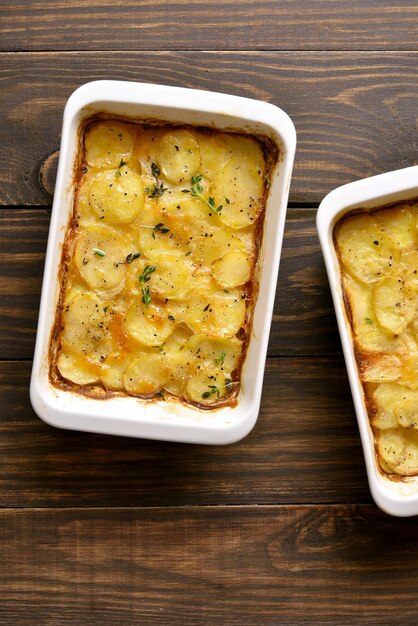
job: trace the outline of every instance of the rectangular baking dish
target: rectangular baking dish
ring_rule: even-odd
[[[391,480],[381,472],[376,458],[373,435],[365,403],[363,389],[355,357],[350,324],[346,314],[342,293],[340,268],[333,241],[333,228],[342,216],[358,208],[376,208],[400,201],[418,197],[418,165],[361,180],[339,187],[327,195],[321,203],[317,213],[317,227],[330,285],[354,404],[363,448],[371,493],[378,506],[387,513],[397,516],[409,516],[418,514],[418,477],[411,477],[407,482]]]
[[[228,444],[243,438],[254,426],[259,412],[267,347],[274,301],[289,189],[296,145],[296,133],[292,122],[286,113],[269,103],[218,93],[148,84],[114,81],[95,81],[82,86],[72,94],[65,107],[58,169],[46,258],[30,393],[33,408],[43,420],[57,427],[85,431],[182,442],[209,444]],[[259,259],[259,294],[254,311],[253,328],[242,373],[241,387],[236,406],[205,411],[170,400],[149,402],[133,397],[113,397],[102,401],[53,387],[49,380],[49,345],[59,293],[58,271],[66,230],[73,208],[73,178],[75,161],[79,143],[79,129],[83,120],[98,112],[141,119],[202,126],[224,130],[265,135],[274,141],[280,151],[279,161],[272,174],[265,220],[263,242]]]

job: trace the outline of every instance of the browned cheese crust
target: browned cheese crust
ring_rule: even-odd
[[[267,138],[201,128],[109,117],[99,114],[86,121],[80,131],[80,146],[74,173],[74,205],[63,248],[60,270],[60,297],[50,344],[50,379],[55,386],[102,400],[117,395],[130,395],[149,401],[170,399],[207,410],[237,403],[242,368],[251,334],[253,312],[258,292],[259,257],[270,178],[279,156],[275,144]]]
[[[343,217],[334,227],[334,242],[341,269],[343,295],[347,317],[351,330],[359,372],[363,386],[367,408],[375,439],[375,448],[381,471],[393,479],[405,481],[418,474],[418,224],[418,202],[414,200],[372,210],[358,210]]]

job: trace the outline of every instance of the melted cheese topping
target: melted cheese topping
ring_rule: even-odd
[[[252,137],[192,129],[151,127],[111,120],[91,122],[86,128],[80,178],[77,188],[73,222],[66,239],[66,269],[63,275],[60,305],[53,344],[54,364],[62,378],[73,386],[114,391],[147,398],[156,396],[163,400],[166,393],[204,408],[211,408],[233,401],[238,392],[240,371],[246,346],[254,297],[254,273],[266,192],[267,165],[261,144]]]
[[[351,320],[357,358],[369,409],[369,415],[374,431],[376,448],[381,468],[388,474],[403,476],[418,474],[418,203],[410,202],[343,219],[336,227],[334,235],[342,270],[342,283],[349,316]]]

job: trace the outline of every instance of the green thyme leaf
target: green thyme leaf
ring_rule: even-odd
[[[223,351],[220,356],[215,358],[214,361],[216,366],[223,366],[225,359],[226,355],[227,354]]]
[[[141,255],[141,253],[139,252],[132,252],[128,254],[126,258],[126,263],[131,264],[134,260],[138,259]]]
[[[159,167],[156,163],[152,162],[151,165],[151,169],[152,173],[155,178],[158,178],[161,172]]]
[[[98,248],[93,248],[93,253],[98,256],[103,257],[107,254],[102,250]]]
[[[146,266],[143,271],[138,280],[141,284],[142,294],[142,301],[147,307],[151,301],[151,297],[149,287],[144,285],[150,280],[152,273],[156,271],[156,266]]]

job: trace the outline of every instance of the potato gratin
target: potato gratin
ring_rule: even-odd
[[[347,311],[352,324],[356,353],[367,402],[369,415],[374,431],[377,454],[382,470],[394,476],[408,476],[418,474],[418,222],[418,202],[408,202],[342,219],[334,231],[336,245],[342,267],[342,282]]]
[[[170,396],[206,408],[234,403],[239,387],[240,373],[251,326],[252,311],[256,295],[255,270],[259,247],[268,185],[269,166],[264,143],[253,137],[192,128],[143,125],[120,120],[96,119],[89,122],[84,131],[73,217],[67,233],[63,256],[60,300],[51,345],[52,362],[51,377],[54,383],[102,398],[116,392],[147,398]]]

